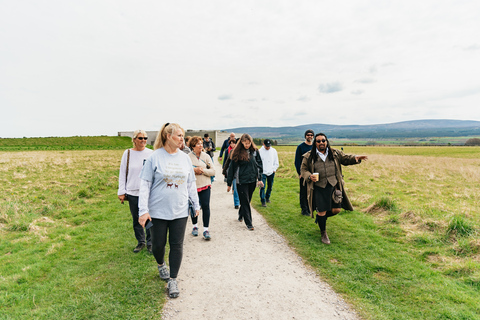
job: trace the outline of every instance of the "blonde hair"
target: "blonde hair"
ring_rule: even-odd
[[[167,139],[168,134],[172,135],[178,130],[182,130],[183,133],[185,133],[184,129],[178,124],[176,123],[167,123],[162,126],[162,127],[158,133],[155,142],[154,146],[154,150],[160,149],[160,148],[164,147]]]
[[[145,138],[146,136],[147,138],[147,133],[143,130],[135,130],[133,135],[132,138],[133,147],[137,146],[135,144],[135,140],[139,134],[143,134]]]

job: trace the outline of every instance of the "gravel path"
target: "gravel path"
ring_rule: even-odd
[[[350,319],[359,319],[355,312],[333,291],[329,285],[320,280],[312,270],[304,265],[301,258],[290,249],[283,238],[270,228],[260,214],[253,209],[254,231],[247,231],[244,222],[237,222],[237,212],[234,208],[232,194],[226,192],[227,187],[221,174],[221,166],[216,162],[217,180],[212,184],[210,232],[213,238],[206,242],[201,235],[203,231],[200,216],[199,223],[199,236],[194,238],[191,234],[192,225],[189,219],[185,236],[184,255],[178,279],[180,295],[176,300],[168,298],[163,311],[162,319]],[[256,191],[253,196],[259,196]]]

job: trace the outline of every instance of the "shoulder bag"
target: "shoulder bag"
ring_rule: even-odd
[[[131,149],[128,149],[127,160],[126,174],[125,179],[125,188],[126,190],[128,176],[129,166],[130,150]],[[125,194],[124,201],[128,201],[128,197],[127,194]]]

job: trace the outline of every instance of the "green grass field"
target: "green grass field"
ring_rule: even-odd
[[[255,207],[279,233],[283,234],[290,244],[317,272],[350,302],[365,319],[480,319],[480,242],[477,237],[480,226],[480,203],[476,197],[480,192],[480,148],[462,147],[344,147],[344,152],[351,154],[364,154],[369,156],[369,160],[359,165],[344,167],[344,172],[347,190],[356,210],[352,212],[343,211],[337,216],[328,219],[327,228],[332,244],[328,247],[321,243],[319,230],[311,218],[301,216],[298,201],[298,182],[293,164],[295,147],[278,147],[281,166],[276,175],[271,204],[266,208],[261,207],[259,199],[254,199]]]
[[[258,196],[254,196],[253,205],[319,275],[347,300],[364,319],[480,319],[480,242],[477,237],[480,226],[480,204],[476,197],[480,192],[480,147],[343,147],[346,154],[368,154],[369,160],[359,165],[344,168],[347,191],[356,209],[328,219],[327,228],[332,243],[329,247],[320,243],[320,231],[311,218],[301,216],[298,203],[298,182],[293,164],[295,147],[278,147],[281,165],[276,176],[271,205],[266,208],[261,207]],[[91,150],[95,137],[85,138],[76,145],[81,150],[67,150],[73,143],[67,137],[50,152],[40,148],[27,152],[23,147],[34,143],[27,139],[16,139],[21,145],[0,153],[0,181],[1,185],[0,212],[0,319],[22,319],[27,318],[54,319],[148,319],[160,317],[165,298],[165,283],[159,280],[154,264],[154,258],[144,251],[136,255],[131,252],[135,244],[128,207],[120,204],[116,197],[119,164],[123,149],[132,146],[129,139],[111,136],[107,146]]]

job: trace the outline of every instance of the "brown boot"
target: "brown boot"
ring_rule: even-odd
[[[330,241],[326,232],[327,231],[321,231],[321,241],[325,244],[330,244]]]

